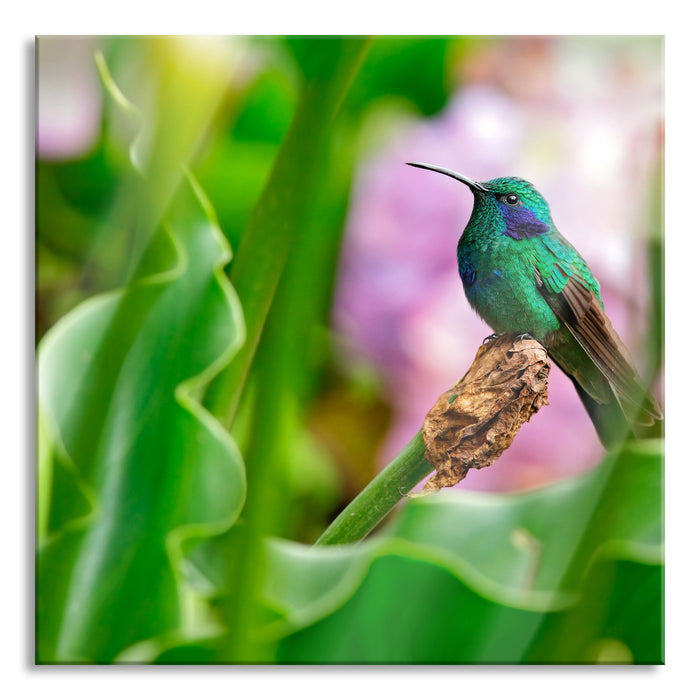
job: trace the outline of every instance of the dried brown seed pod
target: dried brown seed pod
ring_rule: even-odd
[[[547,404],[547,385],[550,366],[545,348],[537,341],[529,337],[503,335],[480,346],[475,359],[467,373],[454,387],[442,394],[426,417],[422,430],[426,448],[426,458],[437,471],[425,484],[422,494],[455,485],[465,477],[469,469],[478,469],[491,465],[503,451],[509,447],[520,428],[542,406]]]

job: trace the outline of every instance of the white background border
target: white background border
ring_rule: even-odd
[[[102,3],[65,1],[10,3],[4,9],[0,67],[2,71],[2,227],[2,287],[4,378],[9,389],[2,407],[3,437],[9,446],[2,464],[2,611],[0,636],[3,692],[7,697],[63,699],[100,698],[178,698],[297,696],[341,699],[370,691],[372,697],[439,697],[441,693],[478,698],[592,698],[657,698],[677,684],[697,689],[699,608],[698,519],[700,500],[696,407],[699,388],[697,345],[700,264],[697,179],[690,170],[698,169],[698,29],[687,2],[632,3],[592,0],[579,4],[548,1],[429,1],[410,9],[408,3],[355,0],[351,3],[287,2],[244,3],[201,1],[180,5],[129,0]],[[33,134],[34,122],[33,47],[35,34],[664,34],[666,38],[667,155],[666,166],[666,343],[667,493],[666,666],[653,668],[591,667],[252,667],[191,668],[34,667],[32,656],[33,624],[33,533],[34,405],[33,328],[34,246]]]

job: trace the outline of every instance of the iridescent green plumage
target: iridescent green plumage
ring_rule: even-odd
[[[546,199],[528,182],[514,177],[499,178],[480,184],[453,171],[411,162],[415,166],[443,173],[468,185],[474,194],[474,211],[458,243],[458,266],[466,295],[471,305],[496,333],[527,333],[544,344],[552,358],[572,379],[604,445],[610,448],[624,438],[628,428],[651,424],[662,417],[658,405],[644,388],[625,347],[605,314],[599,286],[582,257],[554,226]]]

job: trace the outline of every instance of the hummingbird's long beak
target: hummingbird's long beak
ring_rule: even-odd
[[[489,190],[482,184],[454,171],[444,168],[422,163],[409,162],[405,164],[415,167],[434,171],[448,176],[465,184],[474,192],[486,192]]]

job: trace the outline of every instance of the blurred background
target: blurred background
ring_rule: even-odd
[[[272,350],[284,380],[276,396],[277,419],[271,429],[287,503],[268,530],[300,541],[313,541],[329,521],[415,434],[436,398],[464,374],[489,331],[467,304],[457,272],[455,247],[472,209],[471,193],[454,181],[405,166],[405,161],[421,161],[457,170],[479,181],[512,174],[532,181],[549,201],[555,223],[587,261],[600,282],[606,310],[662,403],[663,41],[661,37],[375,37],[338,114],[313,187],[313,196],[304,220],[307,232],[289,258],[261,343]],[[118,118],[99,78],[94,53],[102,51],[117,84],[140,108],[153,98],[145,66],[163,45],[147,38],[42,37],[37,52],[38,98],[36,146],[36,340],[83,300],[125,284],[134,234],[118,215],[134,131]],[[192,155],[191,168],[209,198],[234,254],[291,123],[305,77],[324,38],[228,37],[171,40],[180,52],[193,52],[200,75],[213,75],[225,88],[211,124]],[[520,433],[509,450],[491,468],[470,474],[457,488],[487,491],[525,490],[593,468],[604,453],[570,382],[554,367],[547,406]],[[233,431],[246,461],[250,453],[257,387],[264,383],[265,363],[256,359]]]

